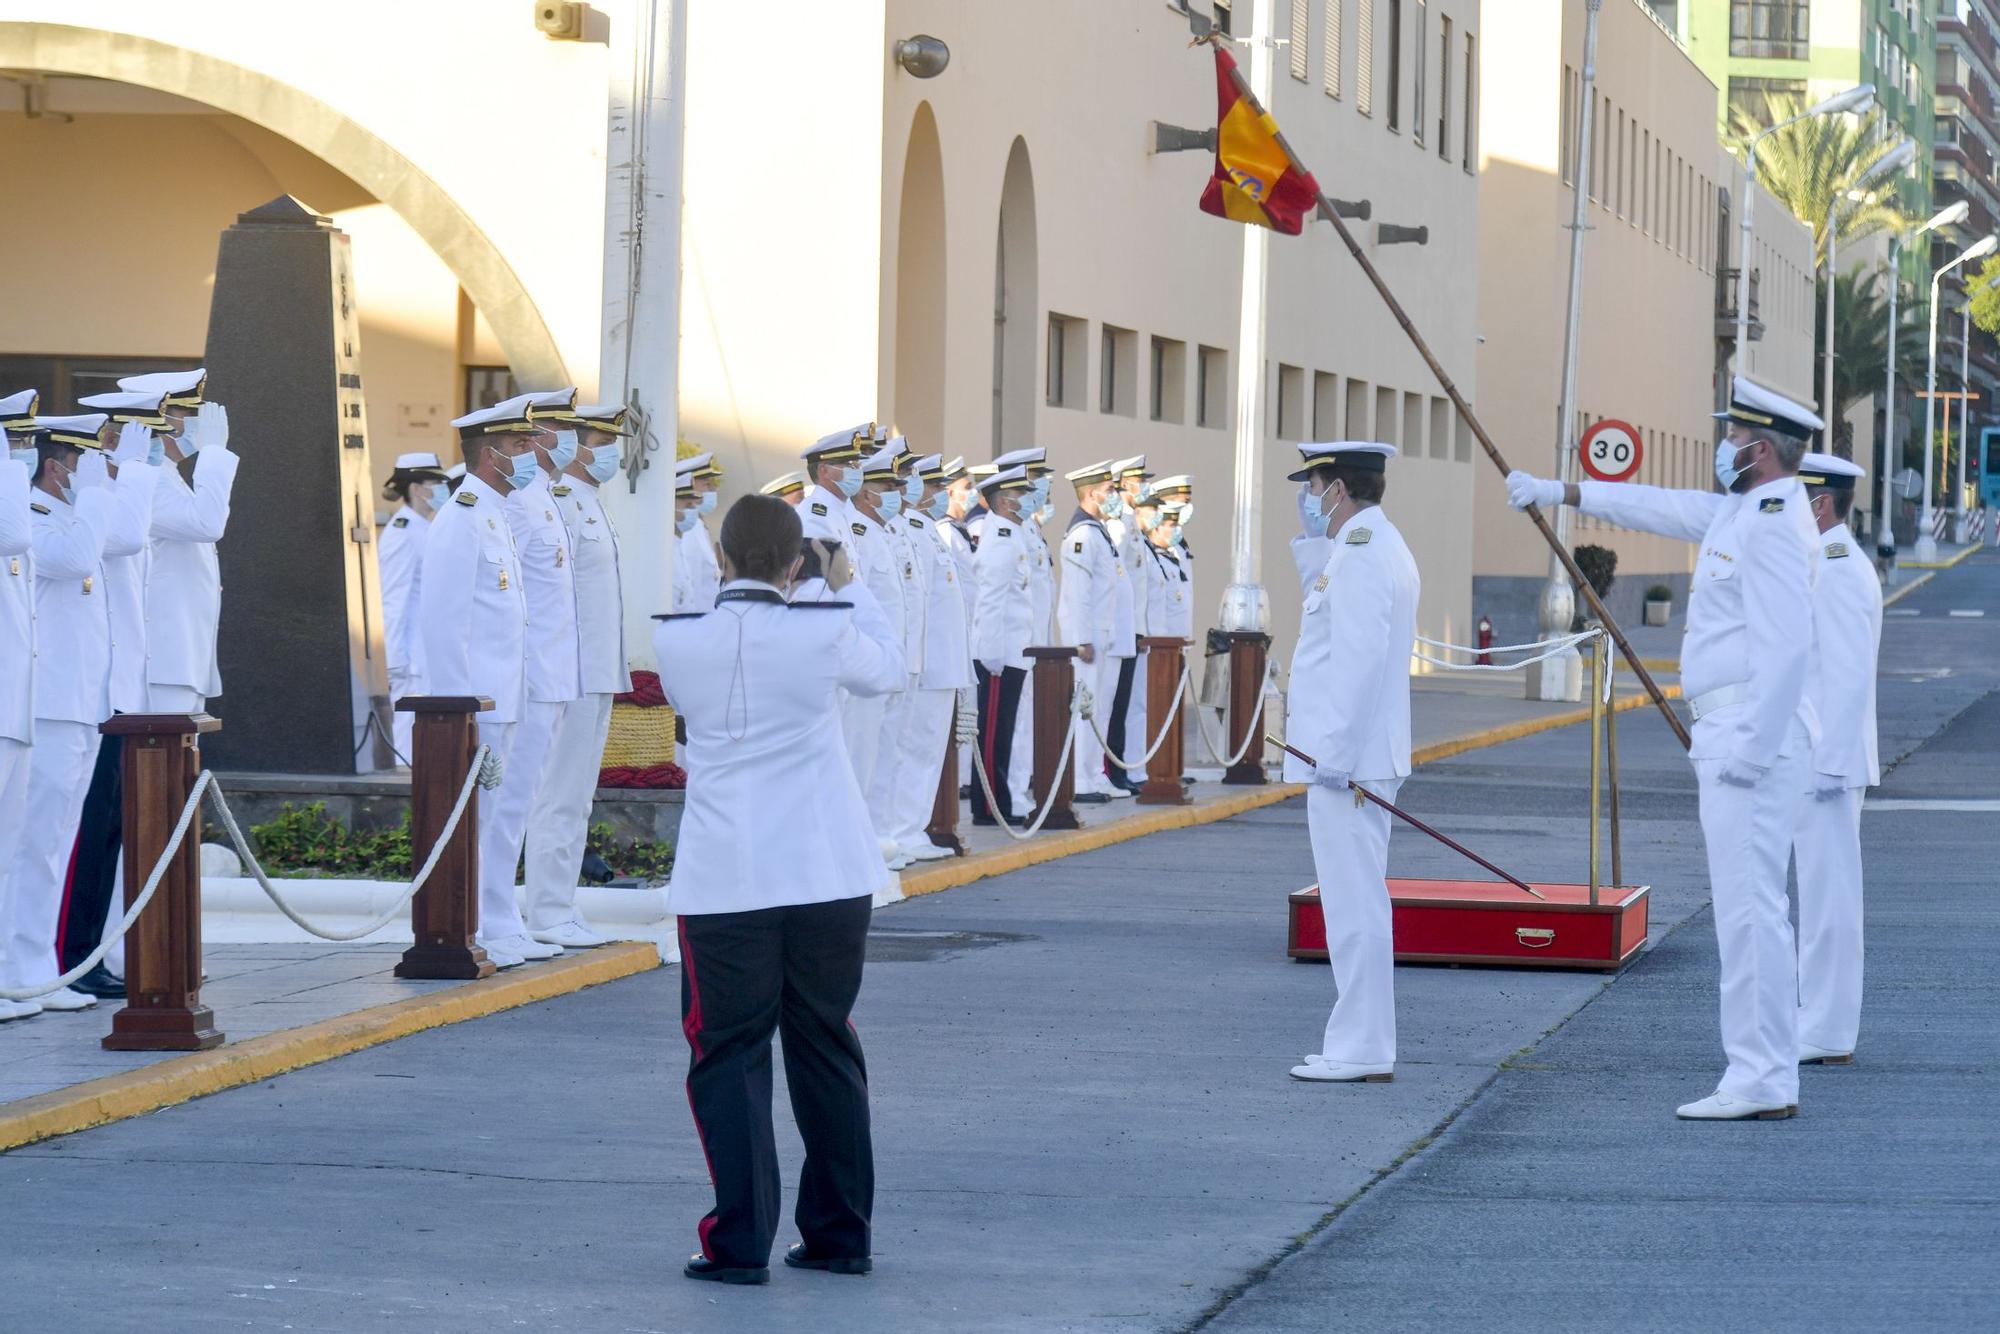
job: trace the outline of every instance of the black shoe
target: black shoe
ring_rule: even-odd
[[[1128,775],[1123,772],[1109,776],[1109,781],[1115,786],[1129,793],[1136,795],[1142,788],[1142,784],[1134,780]]]
[[[684,1276],[693,1279],[736,1285],[767,1285],[771,1276],[768,1267],[731,1267],[718,1264],[700,1255],[691,1257],[684,1269]]]
[[[872,1259],[868,1257],[816,1257],[809,1255],[804,1242],[790,1246],[784,1256],[784,1264],[793,1268],[817,1270],[846,1275],[865,1275],[872,1271]]]
[[[963,785],[958,788],[957,793],[959,799],[969,801],[971,800],[971,789],[969,785]]]
[[[1098,804],[1110,802],[1111,798],[1108,794],[1100,792],[1087,792],[1073,795],[1072,802],[1078,804]]]
[[[1188,776],[1183,775],[1180,780],[1181,784],[1185,788],[1190,788],[1195,785],[1195,780]]]
[[[984,816],[974,815],[971,819],[971,824],[975,827],[997,827],[998,821],[990,816]]]
[[[613,868],[599,855],[593,852],[586,853],[582,860],[580,870],[582,879],[590,883],[600,885],[607,884],[616,877]]]
[[[72,984],[71,989],[102,999],[125,999],[127,994],[124,978],[110,972],[101,962]]]

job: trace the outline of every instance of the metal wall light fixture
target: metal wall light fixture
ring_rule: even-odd
[[[950,49],[944,41],[925,33],[894,42],[893,54],[897,63],[905,72],[919,79],[930,79],[940,74],[947,68],[950,58]]]

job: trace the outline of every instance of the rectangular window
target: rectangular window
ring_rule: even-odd
[[[1222,349],[1200,346],[1197,355],[1196,422],[1198,426],[1220,429],[1227,426],[1229,421],[1228,353]]]
[[[1357,60],[1356,105],[1360,114],[1372,116],[1374,107],[1373,86],[1375,7],[1381,0],[1359,0],[1356,50]]]
[[[1047,405],[1055,407],[1082,408],[1087,392],[1085,364],[1087,321],[1051,312],[1049,317],[1047,335]]]
[[[1469,422],[1463,418],[1458,418],[1456,426],[1453,457],[1456,462],[1467,463],[1471,462],[1474,440]]]
[[[1475,134],[1477,110],[1477,69],[1475,57],[1475,34],[1467,33],[1464,39],[1465,51],[1464,57],[1465,69],[1461,141],[1461,168],[1469,174],[1474,172]]]
[[[1449,136],[1451,125],[1451,68],[1453,52],[1451,19],[1441,14],[1439,56],[1437,144],[1439,157],[1448,162],[1451,156]]]
[[[1565,65],[1564,70],[1560,114],[1559,177],[1563,184],[1573,186],[1575,179],[1574,170],[1577,127],[1576,106],[1577,78],[1571,67]]]
[[[1370,389],[1366,382],[1350,379],[1347,383],[1345,398],[1345,412],[1341,438],[1357,440],[1368,440],[1376,438],[1370,425],[1369,406]]]
[[[1452,445],[1450,427],[1453,409],[1449,400],[1439,395],[1430,399],[1429,448],[1430,457],[1441,460],[1450,458]]]
[[[1651,171],[1652,153],[1652,142],[1649,130],[1640,132],[1638,147],[1639,154],[1636,160],[1637,194],[1638,207],[1635,211],[1635,221],[1642,231],[1650,233],[1652,175]]]
[[[1622,110],[1616,114],[1614,141],[1613,185],[1610,194],[1612,211],[1623,218],[1626,214],[1625,165],[1625,117]]]
[[[1304,82],[1308,77],[1308,48],[1310,17],[1310,0],[1291,0],[1290,21],[1289,68],[1292,78]]]
[[[1396,390],[1380,388],[1375,391],[1375,414],[1373,432],[1368,438],[1379,442],[1401,446],[1402,441],[1398,439],[1399,413]]]
[[[1186,346],[1184,342],[1154,336],[1150,343],[1150,420],[1179,425],[1184,419],[1186,392]]]
[[[1136,353],[1137,334],[1133,331],[1108,325],[1102,326],[1100,342],[1100,383],[1099,410],[1104,413],[1131,417],[1136,415],[1137,364]]]
[[[1325,25],[1323,37],[1323,90],[1327,96],[1338,99],[1342,96],[1342,11],[1346,0],[1328,0],[1325,12]],[[1368,0],[1363,0],[1364,8]]]
[[[1418,456],[1423,447],[1425,425],[1424,414],[1424,396],[1416,393],[1408,393],[1403,396],[1403,442],[1401,447],[1404,453],[1411,457]]]
[[[1281,364],[1278,368],[1275,411],[1275,436],[1281,440],[1296,440],[1304,438],[1303,429],[1306,420],[1305,409],[1305,371],[1299,367]]]
[[[1339,426],[1340,395],[1338,375],[1330,372],[1315,372],[1313,376],[1312,401],[1312,438],[1321,441],[1342,439]],[[2000,456],[2000,450],[1996,450],[1996,456]]]
[[[1401,0],[1387,0],[1388,44],[1388,77],[1386,119],[1389,131],[1400,132],[1402,76],[1401,63],[1402,46],[1401,33],[1402,23]]]
[[[1728,107],[1731,114],[1740,112],[1759,124],[1770,124],[1773,120],[1773,100],[1793,100],[1803,103],[1806,93],[1805,79],[1780,79],[1731,75],[1728,81]]]
[[[1411,123],[1414,143],[1421,147],[1425,141],[1427,113],[1426,88],[1426,64],[1428,45],[1427,0],[1416,0],[1415,39],[1411,49],[1413,53],[1413,111]]]
[[[1731,0],[1729,54],[1733,57],[1774,58],[1805,60],[1809,56],[1811,0]]]

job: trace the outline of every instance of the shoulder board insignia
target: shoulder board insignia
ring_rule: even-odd
[[[1006,537],[1011,535],[1012,530],[1004,526],[1000,526],[997,530],[997,536]]]
[[[470,507],[477,504],[478,494],[462,489],[454,494],[454,502],[460,505]]]
[[[1358,528],[1350,530],[1344,541],[1348,545],[1360,545],[1367,544],[1372,538],[1372,530],[1365,528]]]
[[[399,516],[392,520],[392,526],[399,528],[407,527],[409,523],[409,516]]]
[[[828,512],[826,505],[821,502],[813,502],[810,507],[810,512],[816,516],[825,517]]]
[[[655,614],[652,619],[663,622],[687,619],[698,619],[706,615],[706,612],[685,612],[681,613]]]
[[[1773,496],[1760,500],[1758,508],[1760,513],[1778,513],[1783,511],[1785,506],[1785,498]]]
[[[854,604],[849,601],[839,600],[827,600],[825,601],[814,601],[792,602],[785,604],[792,609],[851,609]]]
[[[910,526],[920,529],[925,526],[925,522],[921,517],[912,515],[907,517],[907,522]]]
[[[37,502],[31,502],[29,507],[34,513],[46,516],[51,515],[52,511],[45,506]]]
[[[1073,552],[1077,554],[1082,554],[1084,550],[1084,541],[1078,540],[1073,543]]]
[[[866,526],[862,523],[856,522],[851,525],[851,530],[854,535],[859,536],[866,536],[867,532]]]
[[[571,488],[567,485],[552,487],[552,494],[557,497],[567,497],[571,492]]]
[[[1850,554],[1847,544],[1840,542],[1829,543],[1825,548],[1825,554],[1828,559],[1845,558]]]

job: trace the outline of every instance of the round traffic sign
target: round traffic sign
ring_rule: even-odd
[[[1581,465],[1587,474],[1600,481],[1623,481],[1633,476],[1640,467],[1642,452],[1641,438],[1637,429],[1627,423],[1613,419],[1606,419],[1598,422],[1585,433],[1579,448]]]

